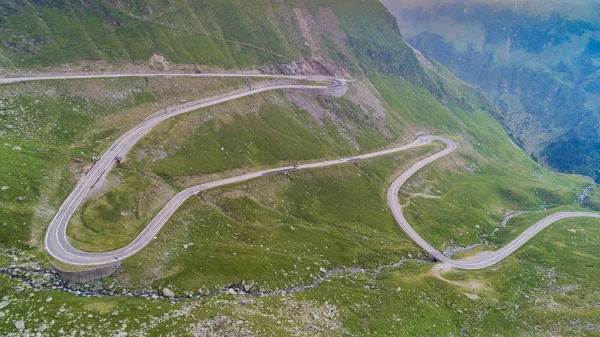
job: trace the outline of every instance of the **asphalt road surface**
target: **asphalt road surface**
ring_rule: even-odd
[[[64,263],[75,265],[100,265],[122,260],[134,254],[148,244],[176,209],[171,207],[175,204],[179,205],[191,195],[185,196],[185,191],[176,196],[137,238],[127,246],[118,250],[102,253],[88,253],[77,250],[69,242],[67,236],[67,227],[69,220],[76,210],[95,186],[114,166],[116,157],[125,157],[129,150],[156,125],[165,120],[195,110],[251,95],[272,90],[304,90],[337,91],[346,85],[346,80],[316,76],[282,76],[260,75],[256,77],[270,78],[274,77],[298,80],[329,80],[331,85],[322,85],[274,84],[250,90],[246,89],[237,90],[228,94],[215,96],[165,109],[159,111],[117,139],[112,145],[81,179],[59,209],[47,230],[45,241],[45,248],[51,256]],[[85,75],[68,75],[24,76],[0,79],[0,82],[11,83],[19,81],[70,79],[110,77],[145,77],[149,74],[135,74]],[[230,73],[216,74],[195,74],[161,73],[152,76],[202,76],[225,77],[254,77],[247,74],[234,74]],[[229,182],[243,181],[242,177],[238,177],[224,180]],[[208,185],[218,186],[226,184],[221,180]]]
[[[600,218],[600,214],[584,212],[564,212],[551,215],[535,224],[510,243],[499,250],[479,258],[467,260],[454,260],[444,255],[429,244],[412,228],[403,215],[398,199],[399,189],[409,178],[426,165],[453,152],[457,146],[452,140],[437,136],[423,136],[408,145],[349,158],[259,171],[208,183],[189,188],[179,193],[158,213],[138,236],[127,246],[113,251],[98,253],[84,252],[76,249],[69,243],[66,230],[69,220],[77,208],[94,187],[114,166],[114,157],[124,157],[133,146],[156,125],[165,120],[181,114],[265,91],[286,89],[297,90],[337,90],[347,85],[345,80],[319,76],[299,76],[265,75],[250,73],[212,73],[208,74],[186,73],[106,73],[102,74],[19,74],[0,78],[0,84],[25,81],[96,78],[178,76],[195,77],[246,77],[283,78],[297,80],[326,80],[332,82],[330,86],[282,84],[275,84],[252,90],[238,90],[227,95],[221,95],[161,110],[117,139],[106,153],[101,157],[78,183],[58,211],[48,228],[45,240],[45,248],[51,256],[64,263],[73,265],[88,266],[108,264],[128,258],[142,249],[154,239],[162,227],[181,205],[189,198],[204,190],[245,181],[266,175],[298,170],[311,169],[353,162],[390,154],[421,146],[437,140],[446,143],[446,148],[416,163],[394,181],[388,191],[387,200],[394,216],[400,227],[418,244],[433,257],[458,268],[467,269],[482,269],[495,264],[508,256],[545,228],[555,222],[566,218],[585,217]]]
[[[325,76],[283,75],[277,75],[263,74],[255,72],[206,72],[202,73],[182,72],[91,72],[89,73],[38,73],[8,74],[0,77],[0,84],[14,83],[18,82],[67,79],[83,79],[106,78],[147,77],[237,77],[268,78],[281,78],[295,80],[335,80],[334,78]]]
[[[600,218],[600,214],[588,212],[565,212],[553,214],[541,220],[528,229],[514,240],[502,248],[487,255],[474,259],[458,260],[454,260],[441,253],[423,239],[410,225],[404,216],[398,198],[399,190],[408,179],[419,170],[435,160],[451,153],[458,147],[452,140],[441,137],[431,137],[436,140],[444,142],[447,147],[443,150],[420,161],[412,166],[393,182],[387,193],[387,201],[398,224],[412,239],[433,257],[439,260],[458,268],[472,270],[487,268],[499,262],[511,254],[523,245],[539,232],[553,223],[563,219],[583,217]]]

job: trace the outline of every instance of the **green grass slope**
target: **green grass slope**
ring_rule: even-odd
[[[488,270],[473,272],[440,272],[397,226],[386,204],[385,193],[391,181],[413,163],[439,149],[439,143],[392,156],[330,168],[272,176],[205,192],[185,202],[150,245],[125,262],[114,276],[80,287],[87,290],[110,289],[117,296],[83,297],[53,289],[35,290],[20,280],[0,276],[1,308],[0,334],[19,333],[16,323],[23,319],[25,333],[99,335],[244,335],[434,335],[592,335],[598,331],[598,280],[594,221],[568,220],[556,224],[505,261]],[[160,53],[172,64],[202,63],[211,67],[245,67],[274,62],[273,54],[239,44],[224,46],[223,53],[233,48],[241,55],[230,63],[182,57],[189,34],[179,19],[188,17],[190,33],[202,23],[210,34],[293,55],[319,57],[325,66],[338,65],[355,78],[345,98],[316,97],[298,93],[269,92],[186,114],[162,123],[133,148],[125,163],[111,172],[106,189],[90,198],[70,224],[68,233],[74,246],[97,251],[122,246],[134,237],[172,194],[194,184],[265,167],[343,157],[407,143],[423,132],[449,136],[459,144],[459,150],[419,172],[400,193],[408,217],[419,233],[440,249],[486,243],[490,249],[507,242],[543,213],[538,210],[600,208],[597,188],[589,179],[550,172],[512,145],[495,116],[502,113],[477,90],[460,82],[434,61],[424,68],[403,40],[393,16],[378,2],[352,1],[280,1],[248,5],[235,2],[182,3],[178,2],[14,2],[3,3],[3,23],[32,10],[49,27],[51,14],[97,18],[97,24],[109,28],[112,14],[118,24],[107,35],[97,34],[78,51],[58,63],[44,60],[42,52],[24,56],[5,48],[2,52],[11,67],[33,68],[94,60],[116,67]],[[217,79],[137,79],[36,82],[1,86],[0,151],[11,163],[1,166],[0,216],[7,224],[0,227],[0,265],[50,265],[39,244],[49,220],[90,160],[140,119],[166,106],[244,86],[244,81]],[[225,294],[173,302],[157,298],[142,299],[119,294],[142,290],[157,296],[165,286],[181,297],[254,283],[253,290],[274,291],[308,285],[304,290],[260,297]],[[118,34],[120,41],[142,35],[147,53],[138,59],[126,48],[101,48],[97,40],[113,41]],[[193,15],[215,17],[225,12],[237,13],[235,19],[191,20]],[[531,211],[508,222],[507,227],[492,234],[507,214]],[[278,27],[276,35],[258,34],[257,27]],[[348,268],[311,286],[329,270]],[[161,43],[147,34],[171,31]],[[56,36],[45,46],[69,45]],[[242,26],[267,15],[261,25]],[[25,279],[36,277],[36,271],[18,274]],[[377,269],[404,259],[411,260],[388,268]],[[36,31],[23,26],[18,34]],[[155,27],[135,30],[136,24]],[[210,48],[201,57],[220,49]]]
[[[168,1],[151,2],[119,1],[115,2],[96,0],[83,3],[79,1],[4,1],[0,6],[1,41],[0,50],[2,57],[0,64],[7,68],[25,68],[49,66],[82,61],[111,63],[116,62],[147,62],[155,52],[162,55],[173,63],[192,64],[206,64],[222,68],[235,68],[296,58],[302,54],[292,46],[270,18],[269,12],[262,6],[249,6],[243,1],[196,2]]]

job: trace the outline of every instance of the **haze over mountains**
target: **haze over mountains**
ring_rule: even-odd
[[[586,177],[552,171],[512,144],[506,130],[537,157],[565,145],[578,170],[593,165],[572,148],[587,146],[579,137],[552,147],[551,142],[592,130],[597,62],[591,27],[597,5],[575,6],[571,2],[548,0],[482,2],[465,7],[454,2],[420,1],[393,8],[413,44],[431,56],[440,47],[439,57],[464,80],[459,79],[435,59],[410,48],[394,15],[375,0],[0,0],[0,336],[168,336],[597,336],[600,331],[600,226],[594,217],[600,209],[599,187]],[[518,34],[525,23],[544,33],[539,43]],[[560,45],[576,46],[559,55]],[[45,81],[29,73],[47,72]],[[504,25],[518,32],[504,36]],[[554,19],[566,24],[547,28]],[[487,32],[477,18],[487,18]],[[564,72],[552,68],[562,61]]]
[[[538,160],[564,172],[580,173],[600,180],[600,138],[599,134],[600,94],[600,4],[594,1],[437,1],[383,0],[397,17],[402,32],[411,45],[440,62],[460,78],[483,89],[502,111],[500,119],[516,141]]]

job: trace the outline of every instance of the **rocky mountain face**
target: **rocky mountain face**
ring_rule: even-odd
[[[409,43],[415,48],[437,60],[462,79],[483,89],[502,111],[500,119],[515,141],[536,159],[564,172],[585,174],[600,180],[600,154],[599,120],[600,84],[600,4],[592,1],[563,2],[555,1],[478,1],[439,1],[383,0],[384,4],[397,16],[401,30]]]
[[[405,74],[415,72],[417,62],[409,48],[403,44],[390,44],[389,41],[397,41],[400,36],[394,17],[377,1],[348,1],[341,4],[331,1],[316,3],[305,1],[290,2],[275,0],[254,3],[249,7],[246,2],[232,0],[183,2],[166,0],[157,1],[105,0],[16,1],[10,0],[0,2],[0,72],[45,68],[73,68],[98,69],[132,67],[146,68],[187,67],[231,69],[246,69],[269,64],[288,63],[301,60],[282,72],[306,72],[307,68],[315,68],[318,64],[305,59],[312,58],[324,64],[333,63],[361,74],[369,64],[388,73]],[[371,22],[356,19],[361,17],[370,17]]]

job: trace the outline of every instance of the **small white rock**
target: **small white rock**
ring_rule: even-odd
[[[14,322],[15,327],[19,330],[24,330],[25,326],[24,322],[23,320],[19,320],[19,321]]]

